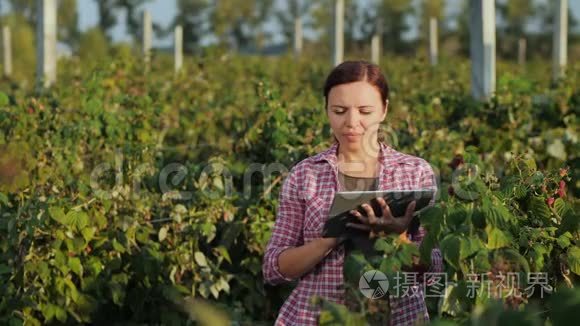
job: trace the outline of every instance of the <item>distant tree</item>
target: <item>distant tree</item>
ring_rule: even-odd
[[[533,43],[529,47],[534,49],[535,52],[545,58],[551,58],[553,49],[552,48],[552,42],[554,27],[554,22],[556,10],[556,1],[549,1],[546,3],[540,3],[537,8],[536,17],[540,24],[539,32],[536,36]],[[570,2],[569,0],[568,9],[568,20],[569,42],[571,44],[574,40],[574,35],[572,32],[578,25],[578,20],[572,13],[570,6]]]
[[[275,15],[280,25],[282,30],[282,34],[287,42],[290,43],[293,41],[294,33],[294,22],[298,17],[302,18],[303,27],[313,27],[309,19],[308,14],[312,7],[314,1],[302,0],[290,0],[286,2],[286,8],[277,8],[275,11]]]
[[[422,0],[420,8],[421,8],[419,32],[419,40],[428,40],[430,19],[432,17],[436,18],[440,23],[444,17],[445,4],[446,4],[445,0]],[[438,24],[438,26],[442,26],[442,24]]]
[[[469,24],[470,20],[469,1],[466,1],[461,4],[461,9],[455,18],[456,20],[456,29],[454,34],[457,36],[458,42],[458,51],[460,55],[465,56],[470,56],[470,28]]]
[[[136,43],[139,41],[142,35],[143,15],[144,10],[143,10],[142,6],[152,0],[116,0],[116,3],[113,5],[118,9],[125,10],[125,22],[128,32]],[[154,29],[158,30],[160,27],[153,23]]]
[[[25,80],[32,82],[34,78],[36,57],[35,37],[35,33],[34,29],[28,21],[27,17],[19,13],[11,13],[0,18],[3,24],[11,28],[12,38],[13,68],[14,77],[19,80]]]
[[[407,19],[415,13],[412,0],[377,0],[372,2],[370,7],[363,11],[362,15],[358,19],[362,37],[366,40],[370,39],[371,35],[380,28],[381,31],[383,47],[388,51],[399,53],[405,52],[409,48],[406,41],[403,40],[403,34],[409,30],[410,26]]]
[[[403,34],[409,30],[410,26],[407,19],[414,14],[414,9],[412,5],[413,0],[382,0],[379,4],[378,14],[382,18],[383,26],[383,34],[382,41],[384,45],[384,48],[396,53],[400,53],[407,50],[406,42],[403,39]]]
[[[367,19],[374,19],[375,15],[369,18],[369,11],[363,11],[360,1],[352,0],[345,0],[344,27],[344,31],[345,49],[348,51],[358,47],[360,42],[369,38],[368,32],[365,26]],[[333,33],[334,15],[334,11],[335,0],[318,0],[313,3],[312,15],[313,21],[312,26],[319,36],[318,42],[327,46],[331,41]]]
[[[26,20],[29,24],[34,26],[36,19],[36,14],[37,0],[7,0],[12,13],[18,14]]]
[[[505,0],[496,2],[496,9],[499,14],[500,20],[496,29],[497,37],[497,51],[499,56],[507,58],[513,58],[517,57],[518,39],[526,37],[526,26],[529,20],[533,18],[537,9],[534,3],[528,0]]]
[[[91,28],[81,34],[79,42],[78,51],[78,55],[83,61],[92,62],[106,58],[108,54],[109,43],[106,37],[100,27],[96,26],[96,27]]]
[[[58,21],[58,40],[66,44],[71,47],[72,50],[77,48],[80,35],[78,21],[77,4],[77,0],[58,0],[57,23]]]
[[[109,30],[117,24],[117,20],[115,12],[115,7],[117,0],[95,0],[97,7],[99,18],[98,25],[107,39],[110,41]]]
[[[264,24],[271,15],[273,8],[273,0],[216,0],[213,6],[211,16],[211,27],[213,32],[222,44],[229,44],[235,48],[260,47],[267,39],[270,36],[264,28]]]
[[[174,26],[181,25],[183,29],[183,33],[184,51],[187,53],[192,53],[199,48],[202,37],[209,32],[208,15],[211,4],[211,0],[177,0],[177,14],[173,21],[169,26],[168,30],[164,31],[164,36],[173,33]]]

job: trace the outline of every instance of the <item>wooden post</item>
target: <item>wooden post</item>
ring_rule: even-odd
[[[182,26],[178,25],[179,26],[175,26],[174,35],[174,63],[175,73],[178,73],[181,69],[183,62],[183,31]]]
[[[301,17],[297,17],[294,21],[294,53],[296,57],[299,57],[302,51],[303,45],[303,36],[302,25],[302,21]]]
[[[567,57],[567,45],[568,23],[568,4],[567,0],[556,0],[556,10],[554,20],[553,50],[553,79],[556,80],[564,76],[565,72]]]
[[[333,65],[336,66],[342,63],[344,54],[344,0],[334,0],[334,30],[333,36]]]
[[[2,30],[3,48],[3,71],[4,75],[8,77],[12,75],[12,53],[11,38],[11,34],[10,27],[4,26]]]
[[[520,38],[518,41],[518,64],[521,65],[525,65],[526,59],[526,52],[527,42],[525,38]]]
[[[437,20],[435,17],[431,17],[429,21],[429,52],[430,64],[433,66],[437,65],[438,59],[438,31]]]
[[[152,32],[151,17],[149,11],[144,11],[143,16],[143,51],[144,59],[146,70],[150,69],[149,68],[151,57]]]
[[[372,36],[371,43],[371,61],[376,64],[378,65],[380,62],[380,37],[378,33],[376,33]]]
[[[37,33],[37,67],[36,71],[37,79],[37,85],[40,87],[49,87],[56,81],[57,63],[57,21],[56,0],[38,0]]]
[[[383,22],[383,19],[380,17],[375,20],[375,30],[371,39],[371,61],[377,65],[380,65],[380,60],[382,49]]]
[[[471,78],[472,96],[477,99],[488,99],[495,90],[496,79],[495,64],[496,41],[495,34],[495,2],[488,0],[470,0],[470,51],[472,67]]]

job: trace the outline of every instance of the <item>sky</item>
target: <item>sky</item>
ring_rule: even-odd
[[[176,0],[151,0],[144,6],[151,14],[153,22],[165,27],[169,25],[176,13]],[[96,25],[98,21],[98,13],[95,0],[77,0],[78,6],[79,21],[80,29],[84,31]],[[112,29],[111,36],[115,42],[126,41],[130,41],[130,37],[127,32],[124,22],[124,12],[119,10],[118,17],[118,24]],[[458,12],[462,2],[467,0],[447,0],[446,15],[449,16]],[[573,15],[580,21],[580,0],[568,0],[569,7]],[[274,31],[278,36],[274,38],[273,43],[282,42],[282,36],[277,33],[280,29],[279,25],[273,20],[265,25],[269,31]],[[170,35],[164,38],[154,38],[153,43],[153,47],[164,47],[172,45],[172,37]],[[415,22],[411,22],[412,29],[403,37],[408,38],[412,38],[416,37],[417,31]],[[286,0],[275,0],[277,6],[281,7]],[[371,0],[356,0],[361,2],[365,5],[371,4]],[[552,0],[533,0],[539,2],[554,1]],[[308,37],[308,31],[304,32]],[[421,0],[412,0],[416,2]],[[212,39],[206,39],[207,42]],[[533,25],[530,29],[534,29]]]
[[[176,13],[176,0],[152,0],[144,6],[151,14],[153,22],[165,27],[169,25]],[[96,25],[98,20],[97,11],[95,0],[78,0],[78,4],[79,22],[81,30],[85,30]],[[124,14],[121,10],[119,13],[119,22],[112,31],[111,35],[114,41],[131,41],[124,24]],[[458,12],[462,2],[468,0],[447,0],[446,14],[451,15]],[[580,21],[580,0],[569,0],[568,3],[573,15]],[[171,36],[163,38],[154,38],[153,47],[161,47],[170,46],[172,42]],[[279,26],[274,22],[269,22],[266,26],[268,30],[276,32],[280,31]],[[416,28],[416,24],[411,24],[412,28],[405,37],[408,38],[414,38],[417,32]],[[281,7],[286,0],[276,0],[276,4]],[[370,0],[357,0],[366,5],[372,2]],[[282,41],[282,37],[278,36],[273,41],[276,43]],[[552,0],[534,0],[538,2],[554,1]],[[308,31],[305,31],[308,37]]]

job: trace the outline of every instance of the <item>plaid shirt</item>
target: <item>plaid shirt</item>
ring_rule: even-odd
[[[337,151],[339,144],[335,142],[329,149],[305,159],[294,166],[284,181],[279,198],[277,217],[271,238],[267,246],[262,267],[265,283],[276,284],[293,280],[279,273],[278,258],[282,251],[302,245],[320,237],[335,192],[344,190],[338,180]],[[314,269],[301,276],[298,284],[281,308],[275,325],[317,325],[320,309],[308,302],[311,296],[316,295],[337,303],[345,304],[345,295],[343,273],[343,266],[345,258],[345,245],[338,245]],[[438,188],[430,164],[421,158],[401,153],[381,142],[379,154],[380,169],[379,190],[397,189]],[[417,295],[390,299],[391,325],[409,325],[419,321],[428,321],[429,318],[421,286],[414,286]],[[441,254],[437,248],[432,253],[432,262],[429,272],[441,272],[443,268]],[[421,226],[416,233],[408,236],[415,243],[419,245],[425,234],[425,230]]]

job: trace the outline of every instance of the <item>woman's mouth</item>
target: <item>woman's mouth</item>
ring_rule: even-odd
[[[358,141],[361,134],[355,133],[346,133],[342,135],[344,136],[344,138],[349,141]]]

